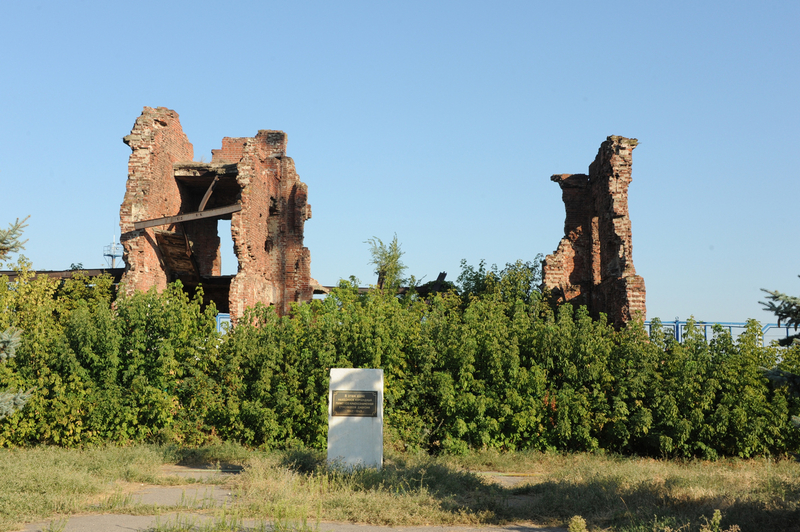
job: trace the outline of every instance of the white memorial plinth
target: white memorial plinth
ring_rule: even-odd
[[[328,462],[347,467],[382,467],[383,457],[383,369],[357,369],[331,368],[328,403]]]

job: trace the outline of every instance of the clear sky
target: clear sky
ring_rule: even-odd
[[[556,173],[585,173],[608,134],[638,138],[629,197],[635,267],[646,281],[648,317],[735,321],[775,321],[759,304],[762,286],[800,295],[800,254],[794,226],[800,189],[800,3],[795,1],[661,2],[444,2],[176,2],[42,1],[0,2],[1,88],[0,157],[1,226],[30,214],[25,254],[37,269],[66,269],[74,262],[90,268],[104,266],[103,247],[119,236],[119,206],[124,196],[129,148],[122,143],[144,106],[164,106],[177,111],[198,159],[208,160],[223,137],[254,136],[259,129],[284,129],[301,179],[307,184],[314,217],[305,224],[313,276],[326,286],[354,274],[365,284],[374,283],[366,240],[374,235],[388,242],[396,232],[410,273],[431,281],[443,270],[455,281],[461,259],[500,264],[554,252],[563,233],[564,209],[559,188],[549,177]],[[225,270],[236,267],[229,243],[223,258]]]

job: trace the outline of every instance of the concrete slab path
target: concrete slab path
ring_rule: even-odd
[[[38,523],[32,523],[23,528],[24,532],[46,532],[50,531],[71,532],[122,532],[156,530],[160,527],[169,527],[173,525],[193,525],[201,530],[204,525],[209,526],[214,524],[214,517],[206,514],[199,514],[188,512],[162,514],[158,516],[138,516],[115,514],[72,516],[65,520],[56,520]],[[392,527],[358,524],[322,522],[318,523],[307,523],[310,530],[321,532],[476,532],[481,531],[504,532],[567,532],[564,528],[540,527],[533,524],[518,524],[506,526],[467,527],[451,526],[432,526]],[[254,531],[269,531],[273,528],[270,520],[244,519],[239,524],[241,532]],[[299,523],[296,529],[301,530]]]
[[[151,506],[163,512],[158,515],[134,515],[114,513],[78,515],[27,524],[22,532],[123,532],[156,530],[161,529],[186,530],[193,526],[198,530],[218,524],[219,517],[215,517],[209,510],[229,508],[234,501],[234,493],[224,485],[224,478],[239,472],[234,470],[164,466],[161,473],[165,476],[176,476],[195,482],[177,486],[145,486],[124,496],[126,506]],[[415,526],[393,527],[345,523],[321,522],[307,522],[305,530],[320,532],[475,532],[479,531],[512,532],[567,532],[564,528],[541,527],[531,523],[525,523],[503,526],[468,527],[460,526]],[[506,487],[510,487],[530,480],[530,475],[487,472],[480,474]],[[269,531],[273,529],[272,519],[243,519],[237,524],[242,531]],[[303,530],[302,523],[288,522],[289,529]],[[285,531],[287,523],[281,523],[281,529]]]

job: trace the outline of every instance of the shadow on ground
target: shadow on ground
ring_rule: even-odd
[[[624,478],[590,479],[580,483],[545,479],[544,475],[489,472],[478,473],[461,470],[418,457],[394,457],[387,460],[382,471],[368,470],[354,471],[349,481],[360,490],[388,489],[398,494],[423,487],[437,499],[442,509],[454,514],[465,513],[482,516],[482,522],[495,525],[524,522],[534,522],[549,526],[565,526],[574,515],[581,515],[593,527],[621,530],[660,530],[677,529],[696,530],[711,519],[715,510],[722,510],[721,531],[737,524],[743,530],[766,530],[800,532],[800,492],[786,492],[782,499],[766,503],[738,500],[724,500],[696,493],[689,497],[684,490],[673,490],[668,482],[645,482],[632,486]],[[285,454],[282,465],[299,473],[316,474],[326,471],[325,456],[319,452],[303,450]]]

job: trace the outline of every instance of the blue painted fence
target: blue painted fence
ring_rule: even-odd
[[[793,332],[793,327],[781,326],[776,323],[768,324],[762,326],[762,345],[766,345],[773,340],[777,340],[781,338],[790,336]],[[703,329],[705,339],[708,341],[711,330],[714,325],[718,324],[728,329],[732,336],[737,337],[746,327],[746,322],[713,322],[695,321],[695,326]],[[681,342],[688,322],[684,320],[675,319],[674,321],[665,321],[661,322],[663,329],[672,329],[675,339]],[[230,314],[226,313],[221,313],[216,316],[217,328],[218,331],[223,332],[226,323],[230,328]],[[652,329],[652,321],[645,321],[645,326],[649,334]]]
[[[794,334],[794,328],[789,326],[782,326],[776,323],[762,325],[762,345],[767,345],[773,340],[777,340]],[[734,337],[743,332],[746,326],[746,322],[715,322],[695,321],[694,323],[697,328],[702,328],[706,342],[709,338],[709,333],[713,334],[712,327],[717,324],[728,329],[732,336]],[[672,329],[674,335],[677,341],[681,341],[687,326],[687,321],[676,319],[673,321],[661,321],[663,329]],[[645,326],[649,334],[652,329],[652,321],[645,321]]]

